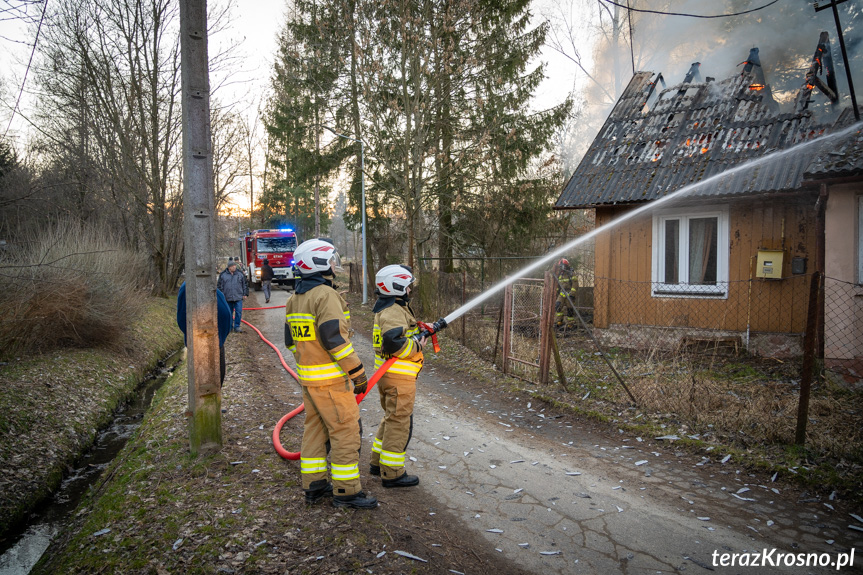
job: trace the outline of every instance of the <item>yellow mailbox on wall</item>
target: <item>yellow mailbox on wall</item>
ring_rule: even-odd
[[[756,277],[761,278],[781,279],[784,259],[784,251],[780,250],[760,250],[757,252],[756,273]]]

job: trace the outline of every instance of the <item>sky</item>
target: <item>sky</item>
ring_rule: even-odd
[[[235,76],[230,84],[219,84],[220,78],[211,78],[215,95],[223,104],[235,104],[252,116],[268,90],[278,34],[285,20],[286,0],[233,0],[232,21],[227,29],[211,39],[210,52],[211,56],[227,41],[241,41],[241,72]],[[0,134],[6,131],[14,101],[18,93],[32,46],[33,32],[18,21],[0,21],[0,76],[5,84],[0,105]],[[571,64],[553,51],[545,50],[542,58],[548,65],[547,71],[555,77],[546,81],[537,92],[538,107],[550,107],[564,100],[572,87]],[[17,116],[12,122],[8,135],[23,145],[28,133],[26,122]],[[26,115],[33,105],[32,90],[36,84],[31,74],[27,79],[20,110]],[[542,7],[553,0],[539,0],[534,10],[536,24],[540,21],[543,12]]]
[[[780,12],[777,7],[750,15],[731,30],[724,21],[647,15],[640,16],[634,32],[638,70],[662,71],[670,86],[679,82],[692,61],[702,61],[702,74],[722,78],[735,72],[751,46],[761,46],[761,58],[767,72],[773,66],[789,67],[788,60],[779,58],[781,52],[798,58],[789,64],[801,75],[807,67],[820,29],[829,30],[834,43],[834,57],[839,57],[829,10],[818,14],[808,11],[788,22],[774,19]],[[217,1],[232,3],[232,20],[226,29],[209,39],[211,58],[227,42],[240,42],[240,71],[232,76],[229,84],[213,73],[214,99],[237,110],[245,110],[247,117],[254,118],[268,91],[278,34],[285,20],[286,0],[210,0],[211,6]],[[585,89],[588,105],[576,122],[588,127],[574,135],[582,147],[592,139],[613,104],[613,98],[595,98],[598,85],[591,83],[572,61],[547,46],[543,48],[540,58],[546,65],[546,80],[538,87],[533,108],[542,109],[559,104],[575,89]],[[596,33],[597,3],[589,0],[532,0],[533,26],[549,18],[559,26],[567,21],[577,37],[576,43],[586,69],[592,69],[596,57],[598,70],[607,72],[611,51],[604,48]],[[16,22],[0,21],[0,79],[5,85],[0,87],[0,136],[6,131],[32,44],[33,31]],[[705,14],[721,10],[713,0],[674,0],[676,10]],[[29,134],[26,122],[19,116],[12,121],[8,136],[20,150],[25,148]],[[23,94],[21,110],[26,117],[33,104],[31,94],[36,82],[31,74]],[[625,86],[631,74],[628,48],[620,59]],[[841,68],[838,76],[840,91],[847,93]],[[578,152],[565,151],[568,156],[578,157]],[[654,6],[653,2],[638,2],[645,6]],[[796,75],[790,79],[796,89]],[[776,78],[767,77],[771,85]],[[600,83],[607,86],[607,78]]]
[[[224,103],[236,103],[243,108],[250,108],[252,113],[261,97],[267,90],[279,31],[284,21],[285,0],[233,0],[232,21],[227,29],[211,40],[210,55],[214,54],[225,41],[241,41],[241,71],[231,84],[218,86],[215,95]],[[0,21],[0,76],[4,84],[0,106],[0,134],[6,131],[9,122],[11,109],[19,92],[32,47],[34,32],[18,21]],[[36,87],[32,73],[27,78],[20,108],[25,115],[33,105],[32,90]],[[8,134],[20,142],[27,135],[27,123],[20,118],[14,118]],[[211,78],[215,88],[218,84],[219,78]]]

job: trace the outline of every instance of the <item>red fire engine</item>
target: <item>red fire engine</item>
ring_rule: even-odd
[[[297,234],[290,228],[284,229],[261,229],[249,231],[241,240],[244,244],[242,252],[246,275],[250,285],[257,291],[261,290],[261,268],[264,259],[267,259],[274,272],[274,283],[294,286],[294,277],[292,269],[294,263],[293,254],[298,244]]]

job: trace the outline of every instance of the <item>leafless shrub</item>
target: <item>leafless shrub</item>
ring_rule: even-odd
[[[8,357],[56,348],[62,346],[88,347],[118,341],[129,323],[142,312],[144,299],[143,284],[146,280],[147,264],[146,257],[124,247],[119,239],[93,228],[69,222],[61,222],[49,228],[23,235],[0,254],[0,275],[4,287],[0,292],[0,305],[4,311],[0,319],[0,356]]]

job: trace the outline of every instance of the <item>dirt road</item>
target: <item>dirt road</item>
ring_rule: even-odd
[[[420,377],[413,438],[407,452],[412,461],[409,470],[421,477],[420,498],[458,518],[454,530],[469,529],[521,570],[536,573],[656,573],[709,570],[721,572],[836,573],[836,566],[806,567],[775,565],[778,555],[788,553],[827,554],[820,559],[831,562],[855,547],[857,570],[863,563],[863,534],[847,527],[856,522],[848,513],[862,514],[829,497],[810,495],[772,483],[770,476],[754,475],[733,465],[676,451],[672,440],[633,437],[578,421],[573,416],[509,392],[499,385],[484,388],[445,368],[432,355]],[[283,342],[283,315],[273,309],[250,318],[277,345]],[[361,406],[368,448],[382,414],[374,391]],[[366,366],[374,365],[370,339],[358,333],[353,344]],[[741,560],[752,566],[754,555],[737,556],[734,567],[718,565],[723,555],[758,553],[761,566],[767,553],[767,567],[739,567]],[[364,472],[363,482],[376,492],[384,491]]]

